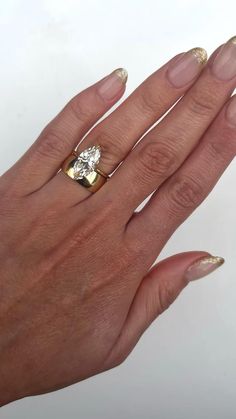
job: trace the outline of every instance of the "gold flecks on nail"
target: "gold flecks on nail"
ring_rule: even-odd
[[[236,44],[236,36],[232,36],[234,37],[230,38],[228,42],[235,44]]]
[[[185,278],[189,281],[193,281],[197,279],[201,278],[209,274],[214,271],[218,268],[224,263],[224,259],[222,257],[209,255],[198,259],[189,266],[185,273]]]
[[[192,48],[189,52],[190,53],[192,53],[197,59],[200,64],[204,64],[206,63],[208,58],[207,53],[205,49],[198,47],[194,47],[196,48]]]
[[[126,69],[123,68],[119,68],[115,70],[115,72],[121,80],[123,84],[126,84],[128,77],[128,73]]]
[[[224,258],[217,256],[211,256],[203,258],[202,258],[200,262],[202,264],[210,264],[219,266],[223,264],[225,262]]]

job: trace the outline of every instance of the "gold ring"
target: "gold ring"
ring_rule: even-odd
[[[101,188],[107,180],[110,177],[102,171],[97,167],[101,157],[101,147],[98,145],[94,145],[84,150],[79,154],[75,150],[70,154],[64,162],[62,166],[62,171],[68,176],[72,179],[92,192],[95,192]]]

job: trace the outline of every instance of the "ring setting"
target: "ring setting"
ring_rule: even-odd
[[[95,170],[100,160],[101,154],[101,147],[99,146],[92,146],[81,152],[78,157],[74,165],[74,175],[75,179],[81,179],[85,176],[89,175],[91,172]]]
[[[109,176],[100,170],[98,167],[102,153],[100,145],[94,145],[84,150],[79,154],[74,150],[69,157],[65,160],[62,167],[62,171],[68,176],[72,179],[88,189],[92,192],[96,192],[105,183]]]

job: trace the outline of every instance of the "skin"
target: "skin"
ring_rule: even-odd
[[[152,266],[163,247],[176,229],[203,201],[234,157],[236,150],[236,127],[226,120],[227,103],[236,83],[236,78],[226,81],[216,80],[210,70],[212,56],[200,76],[183,88],[175,88],[168,83],[165,75],[169,62],[147,79],[112,113],[89,132],[79,147],[81,150],[92,144],[101,144],[103,154],[99,167],[109,174],[123,161],[110,180],[97,193],[92,194],[58,170],[66,157],[88,131],[123,94],[126,86],[122,85],[113,100],[107,101],[98,94],[99,82],[75,96],[42,132],[37,140],[21,159],[0,178],[0,319],[0,405],[20,398],[56,390],[116,366],[124,361],[150,323],[168,307],[187,284],[184,272],[191,263],[209,253],[196,251],[175,255]],[[144,136],[135,149],[130,150],[140,138],[182,95],[183,97],[162,121]],[[135,212],[136,207],[155,190],[148,203],[141,211]]]

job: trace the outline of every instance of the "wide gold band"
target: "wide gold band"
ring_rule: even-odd
[[[62,170],[65,174],[78,183],[89,190],[89,191],[94,193],[102,187],[109,177],[109,176],[104,173],[98,168],[86,176],[80,179],[75,178],[74,174],[74,170],[73,168],[78,156],[73,152],[64,162],[62,166]]]

